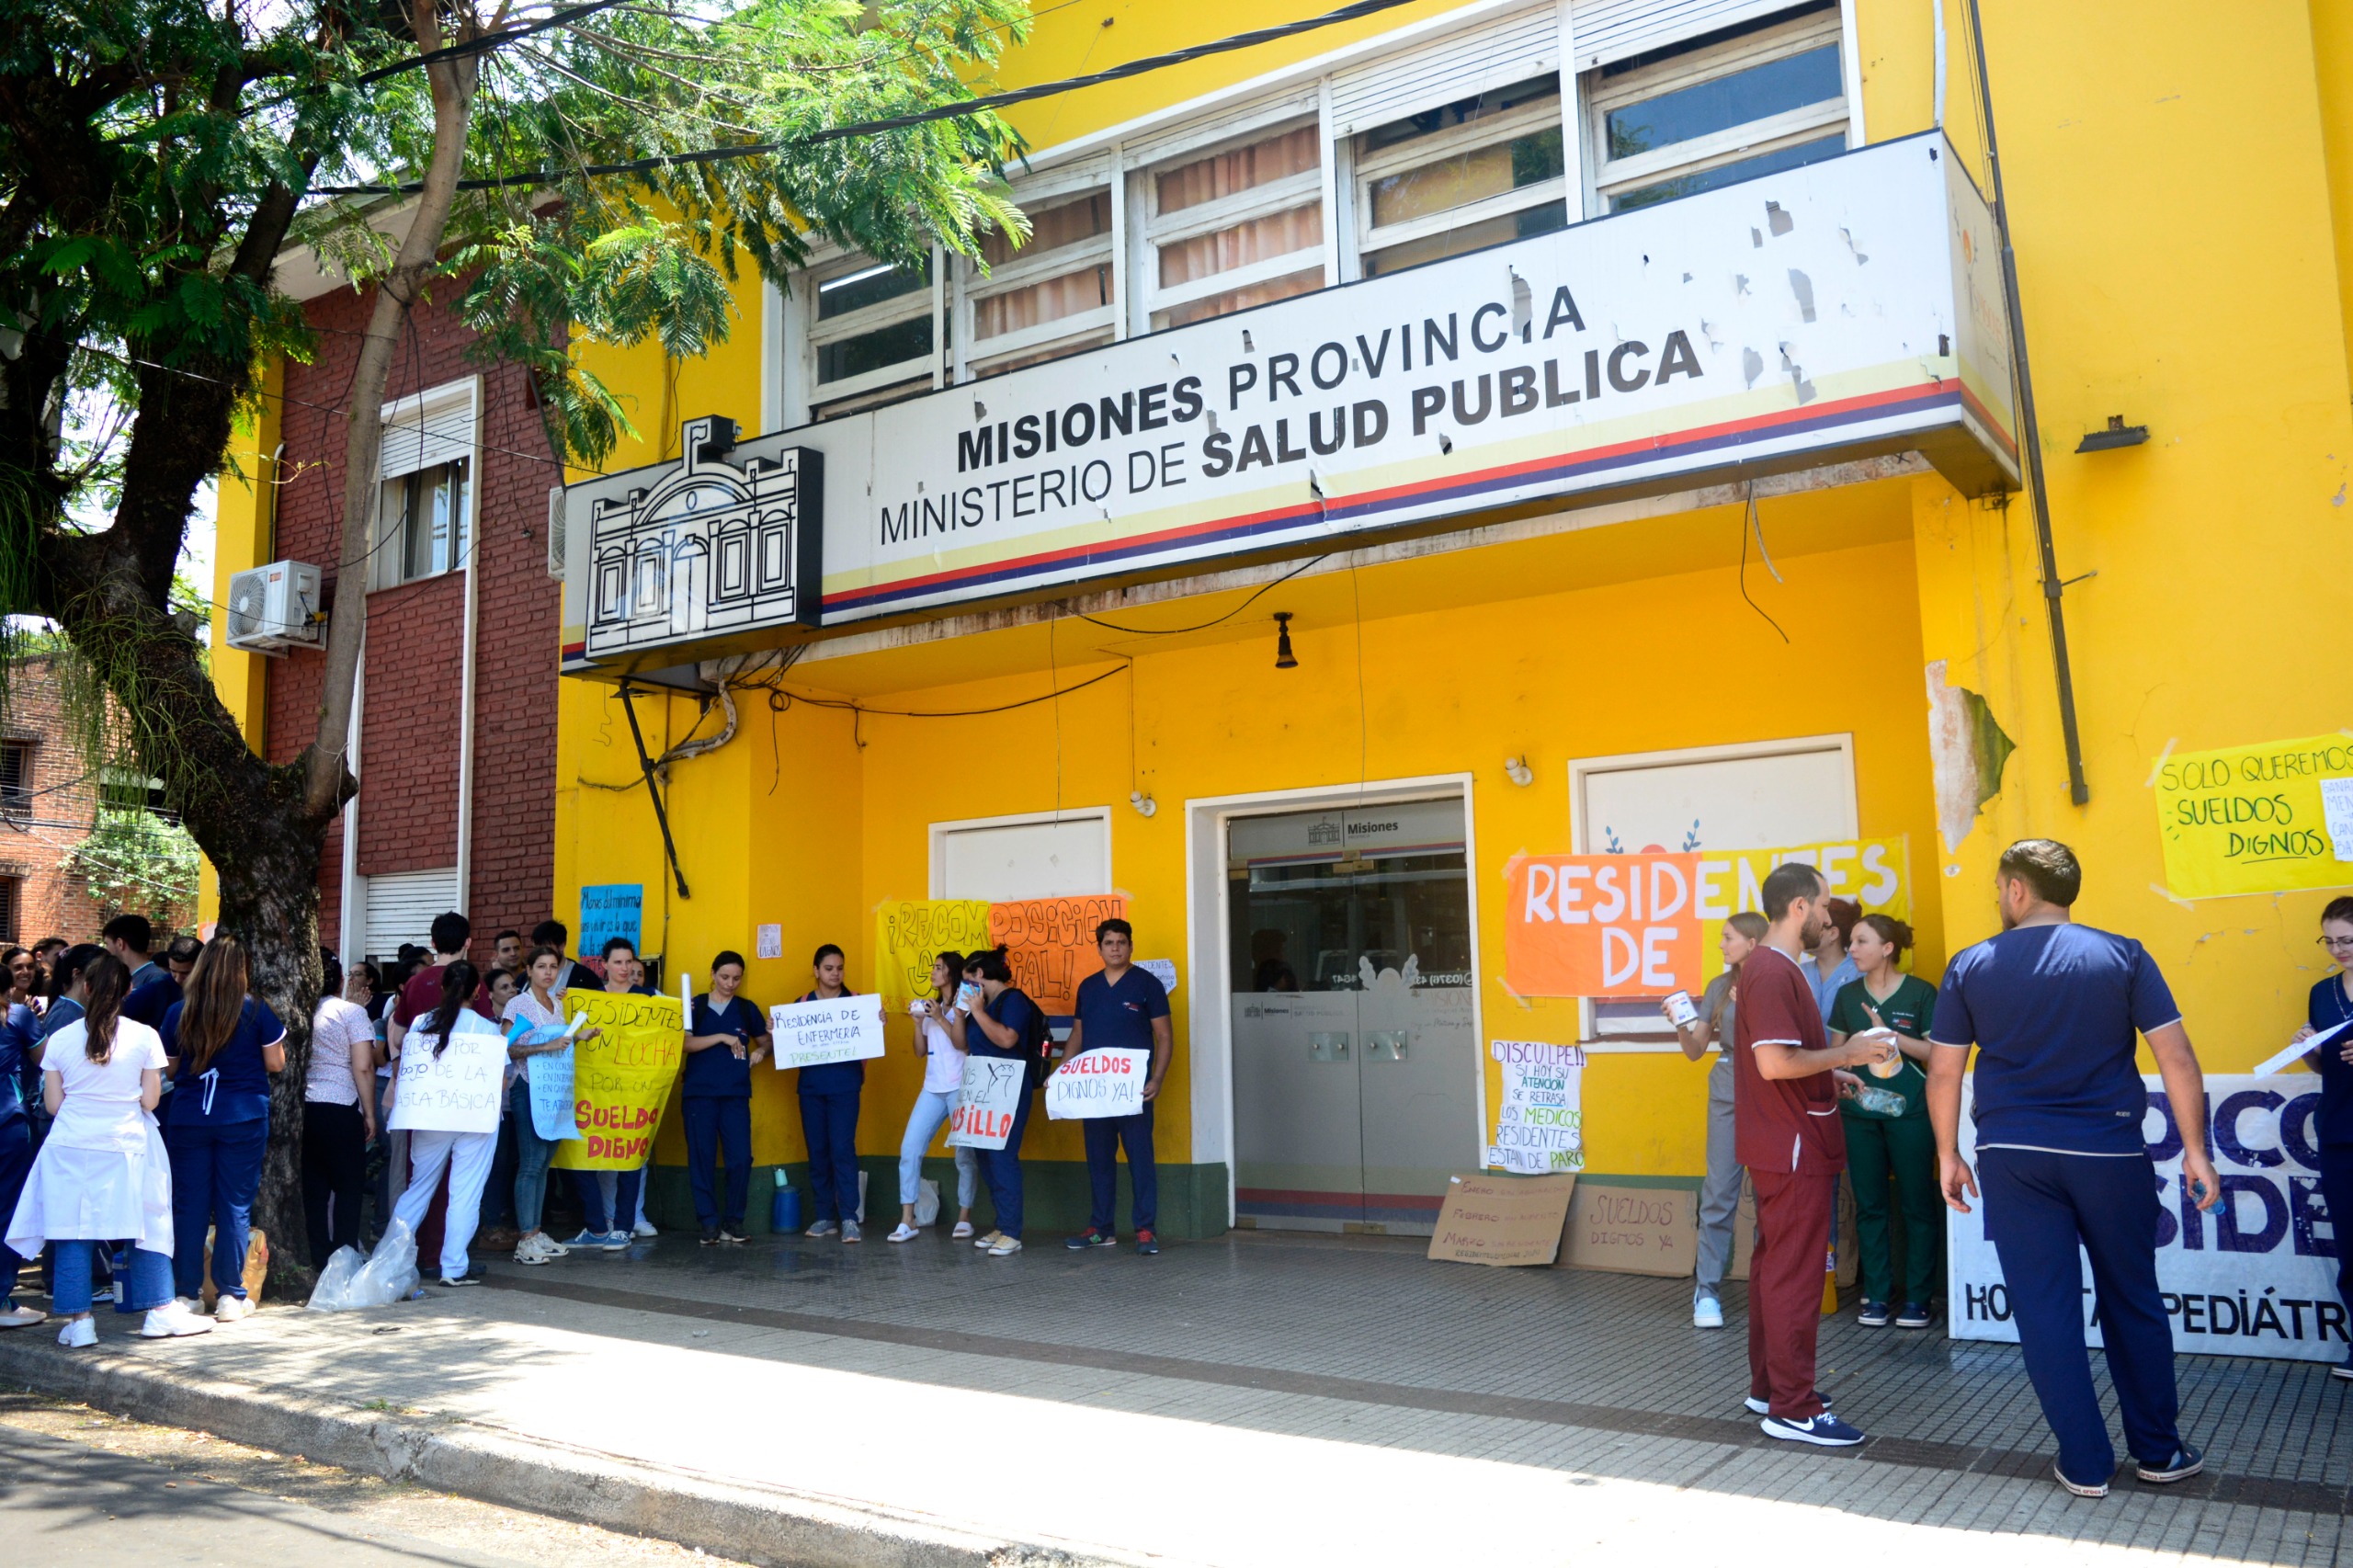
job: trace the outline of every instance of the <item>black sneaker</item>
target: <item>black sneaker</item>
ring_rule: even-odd
[[[2200,1450],[2185,1443],[2178,1446],[2176,1451],[2165,1460],[2155,1464],[2136,1461],[2136,1476],[2143,1483],[2158,1485],[2171,1484],[2193,1477],[2203,1470],[2203,1456]]]
[[[1137,1232],[1137,1253],[1142,1256],[1157,1256],[1161,1250],[1154,1231],[1147,1229]]]
[[[742,1245],[745,1244],[746,1237],[731,1227],[722,1227],[718,1233],[719,1242],[728,1245]]]
[[[722,1233],[718,1229],[707,1227],[702,1231],[699,1244],[706,1248],[722,1244]]]
[[[1117,1246],[1117,1239],[1115,1234],[1091,1228],[1082,1233],[1066,1237],[1064,1244],[1068,1250],[1079,1251]]]
[[[1925,1303],[1908,1301],[1903,1303],[1895,1317],[1895,1325],[1902,1329],[1922,1329],[1930,1326],[1933,1314],[1932,1308]]]
[[[1866,1300],[1860,1303],[1858,1321],[1861,1326],[1873,1327],[1886,1326],[1890,1320],[1890,1312],[1886,1302]]]
[[[442,1277],[438,1279],[438,1284],[444,1288],[455,1289],[480,1285],[483,1283],[483,1276],[478,1271],[471,1271],[459,1278]]]
[[[1768,1437],[1826,1447],[1845,1447],[1859,1445],[1866,1440],[1864,1433],[1825,1410],[1814,1417],[1805,1420],[1768,1415],[1760,1425]]]

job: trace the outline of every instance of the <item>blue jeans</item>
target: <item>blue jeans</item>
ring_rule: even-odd
[[[0,1125],[0,1217],[13,1214],[30,1167],[33,1152],[30,1128],[27,1119],[19,1119]],[[0,1311],[14,1307],[12,1290],[23,1260],[0,1239]],[[6,1218],[0,1218],[0,1232],[6,1229]]]
[[[176,1117],[164,1129],[172,1177],[175,1239],[174,1266],[178,1295],[197,1300],[205,1274],[204,1244],[208,1224],[214,1232],[210,1275],[218,1293],[243,1299],[246,1293],[243,1283],[252,1208],[260,1177],[269,1126],[267,1116],[223,1124],[183,1115]],[[279,1244],[290,1247],[292,1237]]]
[[[95,1257],[110,1244],[88,1239],[61,1240],[52,1243],[55,1252],[55,1279],[51,1298],[52,1312],[69,1315],[92,1311]],[[134,1247],[131,1252],[131,1266],[126,1288],[129,1306],[136,1312],[164,1306],[174,1300],[174,1261],[165,1254]]]
[[[922,1160],[931,1142],[952,1111],[956,1095],[926,1090],[918,1094],[903,1138],[899,1159],[900,1202],[910,1206],[917,1200]],[[958,1177],[958,1207],[969,1210],[975,1198],[979,1163],[974,1150],[960,1146],[952,1149]]]
[[[682,1103],[683,1128],[688,1150],[690,1187],[698,1221],[706,1232],[722,1227],[740,1235],[747,1206],[751,1174],[749,1097],[741,1096],[686,1097]],[[725,1199],[722,1210],[716,1193],[715,1167],[723,1147],[725,1165]]]
[[[981,1160],[983,1174],[988,1185],[995,1214],[995,1230],[1016,1240],[1021,1239],[1024,1219],[1024,1182],[1018,1153],[1035,1096],[1027,1086],[1017,1102],[1012,1128],[1003,1150],[975,1150]]]
[[[858,1216],[858,1199],[856,1137],[861,1091],[854,1089],[844,1093],[818,1095],[800,1094],[799,1099],[809,1153],[813,1205],[817,1221],[836,1222]]]
[[[557,1142],[539,1137],[531,1113],[529,1079],[519,1077],[509,1091],[508,1121],[512,1125],[516,1157],[512,1190],[517,1228],[527,1234],[540,1229],[550,1163]]]
[[[1090,1185],[1091,1205],[1090,1228],[1108,1236],[1115,1233],[1117,1153],[1124,1143],[1131,1173],[1132,1219],[1137,1233],[1155,1230],[1157,1185],[1154,1146],[1154,1106],[1148,1100],[1140,1113],[1129,1117],[1086,1119],[1081,1122]]]

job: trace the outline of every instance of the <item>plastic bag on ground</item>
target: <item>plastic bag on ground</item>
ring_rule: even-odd
[[[405,1299],[417,1289],[420,1279],[416,1264],[416,1246],[413,1232],[404,1221],[393,1220],[371,1254],[363,1261],[354,1248],[338,1249],[323,1271],[309,1304],[310,1309],[332,1312],[386,1306]]]
[[[915,1207],[915,1222],[918,1228],[927,1228],[937,1223],[940,1207],[940,1187],[938,1182],[929,1179],[919,1179],[918,1195]]]

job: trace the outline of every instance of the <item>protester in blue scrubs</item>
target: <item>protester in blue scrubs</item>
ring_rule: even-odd
[[[972,954],[965,962],[966,984],[945,1021],[955,1044],[972,1057],[1020,1062],[1024,1068],[1023,1085],[1005,1147],[977,1150],[995,1212],[995,1228],[976,1239],[975,1245],[994,1256],[1008,1256],[1022,1251],[1024,1186],[1018,1153],[1031,1108],[1047,1030],[1044,1016],[1030,998],[1011,984],[1011,971],[1003,947]]]
[[[1099,923],[1096,939],[1104,968],[1081,982],[1074,998],[1074,1022],[1065,1045],[1064,1071],[1086,1051],[1117,1048],[1149,1051],[1142,1110],[1135,1115],[1086,1119],[1081,1121],[1090,1185],[1091,1209],[1088,1229],[1066,1239],[1065,1246],[1074,1251],[1115,1246],[1117,1154],[1124,1144],[1131,1174],[1132,1218],[1139,1255],[1153,1256],[1160,1251],[1155,1236],[1157,1187],[1153,1133],[1154,1103],[1172,1054],[1170,1011],[1166,992],[1156,975],[1132,965],[1133,930],[1127,920],[1113,917]]]
[[[7,991],[0,999],[0,1232],[6,1229],[6,1216],[13,1214],[33,1159],[30,1122],[22,1088],[22,1071],[28,1062],[37,1064],[41,1055],[37,1017],[24,995],[16,971],[28,981],[32,965],[28,951],[14,947],[0,956],[11,971]],[[22,1260],[0,1238],[0,1329],[28,1326],[43,1322],[47,1314],[37,1309],[18,1304],[11,1294]]]
[[[814,1238],[838,1234],[845,1244],[860,1242],[856,1137],[864,1075],[864,1062],[856,1060],[798,1069],[798,1097],[810,1159],[810,1178],[816,1218],[804,1233]],[[853,994],[843,983],[847,962],[839,947],[825,943],[813,956],[815,986],[797,1001],[831,1000]]]
[[[738,994],[746,969],[741,953],[723,949],[712,959],[710,992],[696,997],[686,1040],[681,1095],[690,1186],[704,1245],[743,1244],[751,1171],[750,1135],[751,1070],[768,1057],[769,1037],[766,1017],[756,1003]],[[717,1197],[714,1167],[723,1146],[726,1173],[724,1208]]]
[[[286,1028],[269,1007],[251,994],[247,953],[235,937],[222,933],[205,945],[187,983],[185,999],[167,1011],[161,1033],[165,1053],[172,1060],[174,1086],[165,1140],[172,1170],[174,1267],[177,1297],[193,1308],[200,1299],[208,1226],[215,1233],[210,1269],[216,1292],[215,1322],[236,1323],[253,1310],[243,1283],[251,1215],[268,1138],[270,1075],[284,1071]]]
[[[2305,1059],[2322,1080],[2321,1106],[2313,1133],[2320,1156],[2322,1195],[2336,1235],[2337,1283],[2341,1301],[2353,1310],[2353,1029],[2343,1027],[2353,1022],[2353,896],[2332,900],[2322,914],[2320,942],[2338,971],[2313,984],[2308,1002],[2308,1020],[2290,1043],[2327,1035]],[[2353,1356],[2331,1370],[2335,1378],[2353,1381]]]
[[[2078,1247],[2089,1259],[2110,1376],[2139,1482],[2166,1485],[2200,1472],[2203,1456],[2180,1435],[2171,1328],[2155,1271],[2160,1185],[2142,1136],[2148,1098],[2135,1062],[2135,1033],[2146,1039],[2160,1072],[2183,1147],[2182,1176],[2200,1210],[2215,1203],[2220,1185],[2204,1146],[2204,1079],[2177,1006],[2154,961],[2137,941],[2071,922],[2083,874],[2074,852],[2052,840],[2023,839],[2004,851],[1995,875],[2003,931],[1952,959],[1935,1004],[1927,1094],[1946,1201],[1964,1214],[1982,1177],[1985,1232],[1999,1256],[2028,1373],[2060,1448],[2054,1473],[2063,1488],[2078,1496],[2106,1496],[2117,1460],[2087,1362]],[[1977,1166],[1974,1176],[1957,1146],[1962,1077],[1972,1040],[1978,1048],[1973,1081]]]
[[[185,983],[202,948],[196,937],[184,935],[174,937],[166,948],[164,960],[164,972],[136,987],[124,1003],[121,1015],[160,1030],[162,1019],[172,1005],[185,999]]]

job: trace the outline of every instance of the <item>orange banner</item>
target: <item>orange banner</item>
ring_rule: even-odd
[[[992,942],[1005,947],[1014,983],[1049,1016],[1066,1017],[1074,1011],[1074,992],[1082,980],[1103,967],[1096,943],[1096,928],[1102,920],[1127,915],[1125,896],[1111,894],[990,903],[987,922]]]
[[[1526,856],[1509,865],[1506,937],[1506,983],[1515,994],[1535,996],[1643,997],[1701,986],[1701,919],[1692,896],[1700,857],[1695,853]]]

